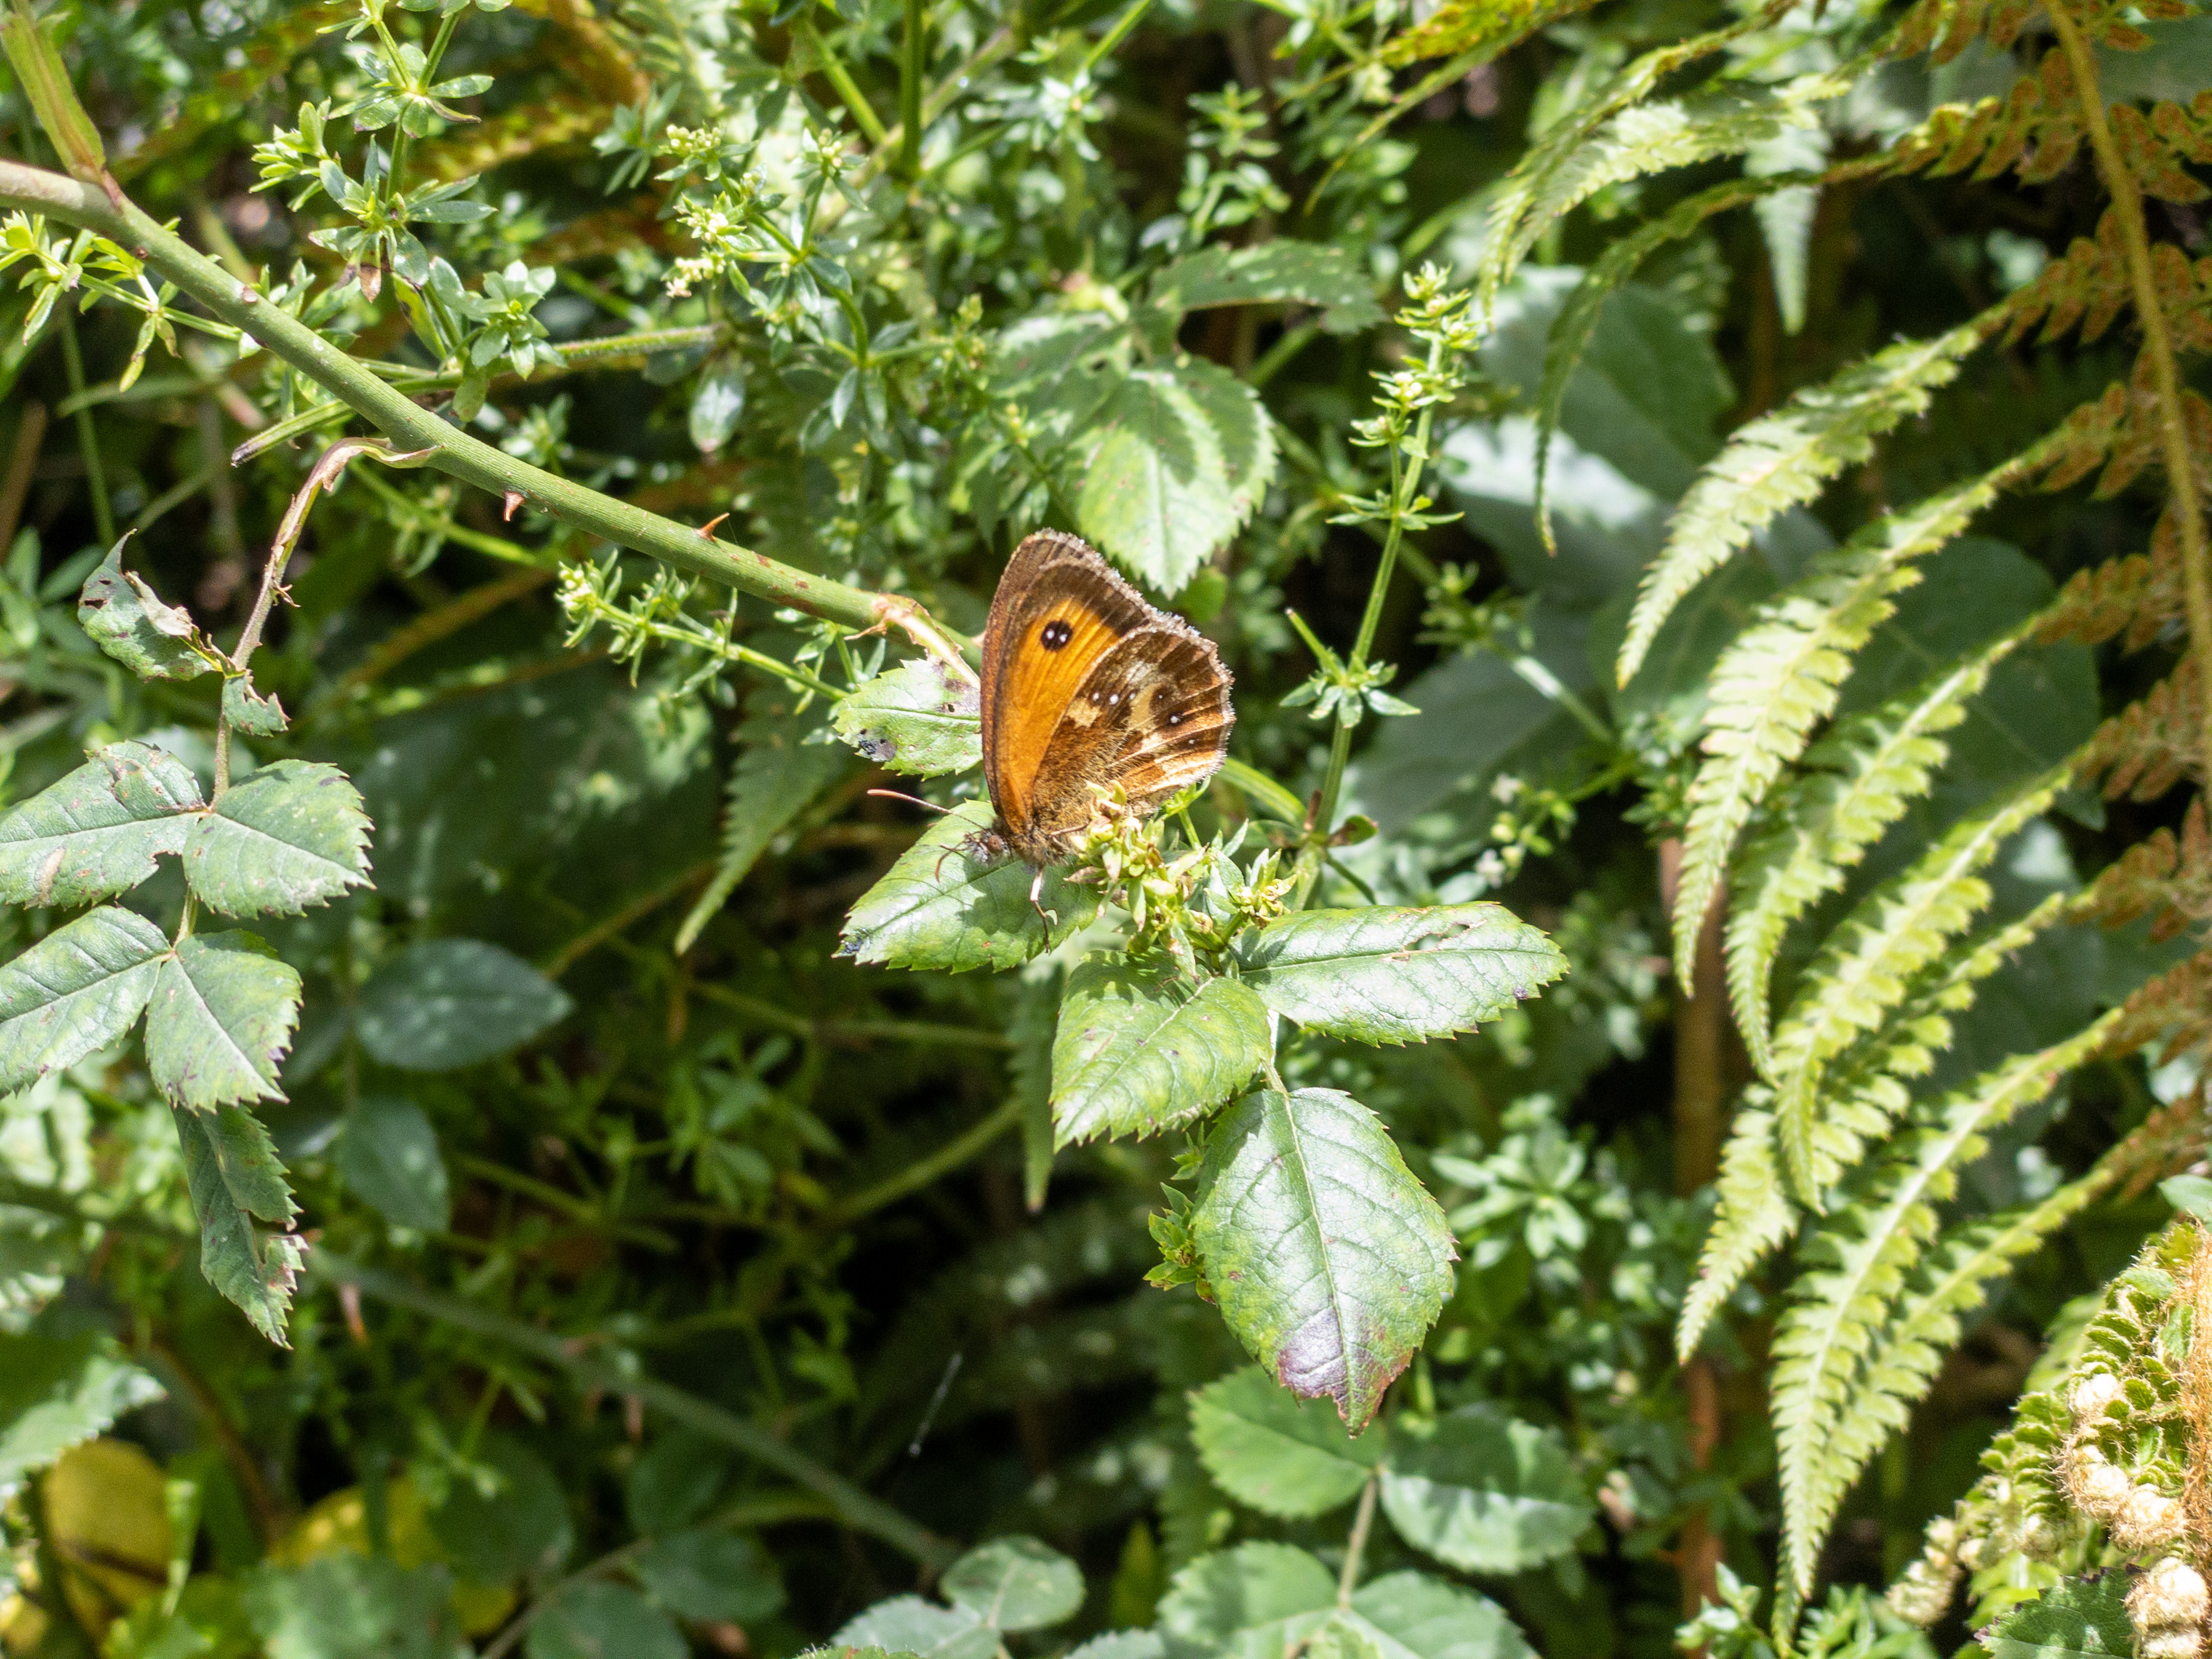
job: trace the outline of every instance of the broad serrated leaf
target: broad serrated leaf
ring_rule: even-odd
[[[1212,1130],[1207,1144],[1191,1230],[1224,1319],[1248,1349],[1292,1392],[1306,1397],[1329,1396],[1354,1431],[1366,1425],[1386,1389],[1416,1351],[1451,1290],[1456,1250],[1443,1212],[1413,1175],[1375,1114],[1342,1091],[1306,1088],[1286,1096],[1265,1089],[1240,1102]]]
[[[120,1037],[136,1020],[153,993],[170,942],[155,926],[134,912],[107,906],[89,913],[46,937],[0,969],[0,1092],[16,1089],[50,1071],[68,1066]]]
[[[1329,334],[1347,334],[1382,323],[1384,315],[1375,298],[1375,281],[1370,270],[1346,248],[1278,237],[1254,246],[1238,248],[1214,243],[1168,265],[1153,278],[1148,296],[1151,304],[1174,313],[1219,306],[1262,302],[1296,301],[1324,308],[1321,325]]]
[[[444,1231],[450,1220],[450,1186],[434,1128],[420,1106],[401,1097],[372,1095],[364,1097],[345,1118],[331,1150],[332,1163],[347,1189],[380,1212],[394,1224],[427,1231]]]
[[[1255,1542],[1196,1559],[1176,1573],[1159,1605],[1158,1623],[1171,1659],[1196,1659],[1196,1656],[1219,1656],[1221,1659],[1279,1659],[1303,1646],[1334,1608],[1336,1577],[1308,1552],[1284,1544]]]
[[[1433,1419],[1405,1418],[1394,1422],[1391,1452],[1383,1475],[1381,1505],[1406,1541],[1461,1571],[1502,1573],[1518,1572],[1569,1553],[1595,1513],[1573,1459],[1555,1433],[1509,1417],[1493,1407],[1478,1403]]]
[[[151,1375],[130,1362],[114,1340],[104,1332],[86,1331],[65,1338],[39,1334],[0,1334],[0,1500],[10,1498],[26,1477],[46,1467],[70,1448],[102,1434],[125,1413],[163,1397],[165,1390]]]
[[[1984,1635],[1983,1644],[1991,1659],[2112,1659],[2137,1653],[2135,1629],[2124,1603],[2128,1575],[2107,1571],[2091,1579],[2069,1579],[2037,1598],[2013,1608]]]
[[[254,1327],[275,1344],[289,1346],[285,1323],[307,1246],[290,1231],[298,1209],[273,1146],[259,1121],[240,1108],[225,1105],[210,1110],[173,1109],[191,1201],[199,1223],[202,1272],[215,1288],[244,1311]]]
[[[257,936],[241,930],[183,937],[162,964],[149,1006],[145,1048],[149,1070],[156,1085],[173,1104],[204,1110],[226,1103],[283,1097],[277,1073],[296,1020],[301,996],[301,976]]]
[[[656,1603],[683,1619],[749,1623],[772,1617],[785,1604],[785,1593],[778,1565],[756,1539],[709,1525],[685,1529],[651,1542],[632,1564],[632,1571]]]
[[[1504,1609],[1486,1596],[1415,1571],[1401,1571],[1374,1579],[1354,1593],[1350,1608],[1340,1613],[1316,1641],[1313,1650],[1318,1657],[1334,1653],[1357,1659],[1533,1659],[1531,1648]]]
[[[486,1438],[476,1460],[490,1480],[483,1484],[466,1480],[454,1481],[428,1517],[431,1530],[449,1560],[465,1578],[493,1585],[556,1572],[574,1549],[575,1532],[562,1485],[544,1458],[514,1437],[497,1433]]]
[[[965,802],[933,824],[850,910],[841,939],[841,951],[859,962],[908,969],[951,971],[1017,966],[1070,936],[1096,916],[1100,903],[1094,890],[1066,883],[1057,871],[1048,871],[1036,904],[1030,898],[1036,872],[1012,854],[985,857],[978,839],[994,823],[988,802]],[[1039,906],[1053,918],[1049,930]]]
[[[741,751],[732,764],[727,786],[721,851],[713,879],[680,925],[672,948],[678,955],[687,951],[757,862],[815,801],[831,789],[856,764],[850,755],[833,744],[805,741],[820,725],[818,709],[803,716],[776,712],[749,718],[740,732]]]
[[[1380,1431],[1354,1439],[1340,1419],[1316,1402],[1301,1401],[1281,1388],[1264,1370],[1246,1367],[1218,1380],[1191,1395],[1190,1424],[1193,1442],[1212,1480],[1237,1502],[1267,1515],[1295,1519],[1321,1515],[1351,1500],[1371,1476],[1385,1449]]]
[[[380,1063],[407,1071],[445,1071],[477,1063],[519,1048],[566,1017],[573,1006],[572,999],[527,963],[499,945],[477,939],[432,939],[413,944],[380,967],[362,988],[355,1012],[356,1030],[365,1049]]]
[[[878,1648],[894,1655],[912,1654],[921,1659],[990,1659],[999,1648],[998,1633],[969,1608],[940,1607],[916,1595],[902,1595],[877,1603],[852,1620],[832,1637],[832,1648]]]
[[[193,811],[203,805],[198,785],[190,769],[162,750],[133,741],[107,745],[57,782],[0,817],[0,901],[27,907],[70,907],[124,892],[154,875],[159,855],[182,852]]]
[[[83,586],[76,614],[79,625],[105,653],[146,679],[190,679],[210,671],[211,653],[185,610],[165,604],[141,578],[122,568],[123,542],[118,542]]]
[[[1083,1575],[1074,1562],[1032,1537],[1019,1536],[994,1540],[963,1556],[946,1570],[941,1588],[947,1601],[972,1613],[1000,1632],[1045,1629],[1066,1620],[1080,1608],[1085,1595]]]
[[[866,681],[837,703],[831,716],[836,732],[866,760],[899,772],[926,777],[970,770],[981,763],[980,690],[972,681],[953,675],[942,660],[931,657],[911,661]]]
[[[274,696],[264,698],[254,690],[248,675],[236,674],[225,678],[222,697],[222,715],[234,729],[251,736],[276,736],[287,730],[289,721],[279,699]]]
[[[1618,680],[1624,684],[1632,678],[1661,625],[1686,593],[1749,542],[1756,532],[1789,508],[1810,503],[1832,477],[1870,456],[1875,439],[1928,407],[1934,392],[1956,376],[1964,358],[1987,334],[1988,325],[1978,320],[1931,340],[1900,342],[1852,364],[1826,383],[1802,390],[1780,409],[1753,420],[1735,432],[1674,513],[1667,547],[1644,574],[1617,662]]]
[[[1125,377],[1092,425],[1096,435],[1075,507],[1081,532],[1126,570],[1159,592],[1171,597],[1183,588],[1218,548],[1243,526],[1264,495],[1277,465],[1273,428],[1256,393],[1218,364],[1186,357],[1172,367],[1135,370]]]
[[[1052,1111],[1058,1146],[1104,1136],[1151,1133],[1202,1114],[1238,1092],[1272,1052],[1267,1010],[1249,986],[1220,976],[1194,986],[1170,967],[1108,956],[1085,959],[1071,974],[1052,1048]]]
[[[184,852],[185,873],[193,891],[215,909],[235,917],[265,913],[292,915],[325,902],[350,887],[368,884],[367,848],[371,827],[358,792],[343,772],[329,764],[288,759],[274,762],[224,792],[211,810],[194,817]]]
[[[1239,940],[1246,982],[1271,1010],[1315,1032],[1372,1042],[1404,1043],[1468,1031],[1510,1011],[1566,971],[1565,959],[1546,936],[1493,902],[1425,908],[1311,910],[1285,917]]]

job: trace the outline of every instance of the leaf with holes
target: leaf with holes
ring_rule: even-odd
[[[1251,989],[1237,979],[1213,978],[1194,987],[1171,969],[1106,955],[1085,960],[1071,975],[1053,1045],[1051,1107],[1057,1145],[1062,1146],[1105,1135],[1152,1133],[1206,1111],[1241,1090],[1272,1051],[1267,1010]]]
[[[133,912],[105,906],[53,932],[0,969],[0,1092],[18,1088],[50,1071],[66,1066],[120,1037],[134,1023],[153,994],[169,943],[158,927]]]
[[[363,988],[355,1013],[356,1032],[368,1052],[380,1063],[404,1070],[433,1072],[454,1069],[492,1058],[523,1045],[567,1016],[574,1006],[571,998],[528,963],[501,946],[476,939],[433,939],[410,945],[378,968]]]
[[[1297,1395],[1331,1397],[1352,1430],[1363,1428],[1436,1319],[1452,1285],[1455,1248],[1442,1210],[1413,1176],[1374,1113],[1340,1091],[1305,1088],[1286,1096],[1263,1089],[1238,1103],[1211,1133],[1200,1172],[1192,1232],[1224,1317],[1250,1352]]]
[[[256,692],[247,674],[236,674],[225,678],[221,703],[223,715],[234,729],[251,736],[277,736],[288,729],[289,719],[279,700],[273,696],[264,698]]]
[[[1221,1378],[1191,1396],[1190,1421],[1193,1442],[1209,1475],[1231,1498],[1265,1514],[1288,1518],[1308,1518],[1339,1507],[1356,1496],[1374,1471],[1384,1450],[1381,1433],[1353,1439],[1340,1418],[1317,1402],[1299,1401],[1261,1369],[1247,1367]]]
[[[970,770],[981,762],[979,690],[972,681],[952,675],[940,659],[927,657],[873,677],[837,703],[831,716],[836,732],[866,760],[902,773],[926,777]]]
[[[163,963],[149,1003],[145,1044],[148,1067],[158,1089],[173,1103],[202,1110],[230,1102],[283,1097],[278,1079],[278,1065],[288,1049],[301,999],[301,976],[255,934],[238,930],[184,937]]]
[[[123,542],[118,542],[82,586],[76,615],[78,625],[107,654],[146,679],[189,679],[206,672],[213,666],[214,648],[205,643],[186,611],[164,604],[143,580],[122,568]]]
[[[1246,981],[1269,1008],[1310,1030],[1372,1042],[1401,1043],[1452,1035],[1509,1012],[1566,971],[1565,960],[1547,937],[1496,903],[1468,903],[1425,908],[1312,910],[1285,917],[1240,941]]]
[[[210,811],[195,819],[183,854],[186,879],[203,901],[225,915],[296,914],[368,881],[367,845],[371,827],[358,793],[343,772],[330,764],[281,759],[227,790]]]
[[[194,811],[202,805],[199,787],[190,769],[162,750],[133,741],[107,745],[62,779],[0,817],[0,901],[27,907],[70,907],[125,892],[154,875],[158,856],[182,852]]]
[[[292,1296],[307,1247],[291,1230],[298,1209],[268,1133],[249,1113],[233,1105],[210,1111],[174,1109],[189,1190],[200,1228],[202,1271],[210,1284],[244,1311],[258,1330],[273,1342],[288,1346],[285,1328]]]
[[[1016,967],[1085,927],[1097,913],[1100,902],[1093,890],[1067,883],[1057,871],[1047,871],[1035,904],[1030,896],[1037,872],[1012,854],[986,855],[977,838],[993,824],[994,814],[988,802],[965,802],[931,826],[849,911],[841,941],[841,952],[860,963],[953,972]]]

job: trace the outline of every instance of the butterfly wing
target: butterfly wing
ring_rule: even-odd
[[[1093,670],[1122,640],[1149,624],[1157,613],[1077,538],[1045,531],[1024,538],[1008,563],[994,599],[982,645],[982,740],[987,783],[999,819],[1016,845],[1027,845],[1035,828],[1037,778],[1065,715]]]

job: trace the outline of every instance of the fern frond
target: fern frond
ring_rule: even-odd
[[[714,877],[678,929],[672,949],[680,955],[690,947],[763,853],[814,802],[853,768],[853,756],[842,745],[805,743],[807,733],[822,725],[818,708],[813,714],[793,714],[779,710],[749,717],[740,734],[745,747],[731,769],[728,780],[722,851]]]
[[[610,106],[592,94],[566,90],[467,127],[459,127],[423,143],[418,151],[418,165],[436,179],[451,181],[474,177],[501,164],[548,149],[586,143],[607,126]]]
[[[2148,915],[2154,917],[2149,936],[2155,942],[2176,937],[2191,925],[2212,918],[2212,833],[2208,833],[2203,798],[2199,795],[2189,804],[2179,836],[2164,826],[2130,848],[2101,873],[2081,902],[2083,910],[2107,927],[2123,926]]]
[[[1431,15],[1393,38],[1382,50],[1382,60],[1394,68],[1427,59],[1477,54],[1479,62],[1493,57],[1528,35],[1589,8],[1594,0],[1446,0]]]
[[[1712,1317],[1753,1267],[1792,1234],[1798,1213],[1784,1190],[1776,1158],[1772,1115],[1764,1104],[1771,1097],[1755,1085],[1735,1115],[1715,1184],[1717,1207],[1700,1253],[1697,1275],[1686,1293],[1676,1333],[1677,1354],[1685,1364],[1693,1355]]]
[[[2118,635],[2129,652],[2147,647],[2185,618],[2185,596],[2178,525],[2170,506],[2157,522],[2148,554],[2130,554],[2075,574],[2039,623],[2035,636],[2038,644],[2066,640],[2094,646]]]
[[[2169,678],[2100,726],[2084,750],[2084,776],[2104,774],[2103,793],[2107,799],[2155,800],[2184,780],[2202,780],[2205,769],[2201,752],[2203,714],[2197,670],[2193,658],[2185,658]]]
[[[1661,82],[1686,66],[1722,50],[1734,40],[1772,23],[1790,9],[1795,0],[1768,0],[1759,9],[1729,25],[1645,53],[1620,70],[1586,105],[1538,137],[1501,184],[1491,207],[1487,236],[1478,278],[1478,292],[1485,315],[1544,228],[1603,183],[1586,183],[1589,162],[1577,160],[1622,114],[1633,112]],[[1600,146],[1604,157],[1616,166],[1626,165],[1617,135]],[[1625,173],[1623,178],[1680,163],[1669,161]],[[1680,116],[1680,100],[1668,106]]]
[[[1737,838],[1786,766],[1801,754],[1814,726],[1832,712],[1853,655],[1894,609],[1893,595],[1918,580],[1916,561],[1947,544],[2008,483],[2039,468],[2057,434],[1981,477],[1874,522],[1838,549],[1819,557],[1799,581],[1761,606],[1753,623],[1728,647],[1709,678],[1703,762],[1692,784],[1674,916],[1676,970],[1686,976],[1706,913],[1715,901]]]
[[[1811,501],[1832,477],[1871,455],[1875,439],[1927,408],[1934,392],[1956,376],[1963,359],[1995,325],[1984,318],[1930,340],[1899,343],[1855,363],[1826,383],[1798,392],[1785,405],[1740,428],[1690,489],[1672,519],[1667,545],[1644,574],[1617,664],[1617,680],[1624,686],[1636,673],[1659,629],[1687,592],[1752,541],[1757,532],[1787,509]]]
[[[1790,173],[1729,180],[1686,198],[1628,235],[1611,243],[1569,295],[1547,337],[1536,420],[1534,513],[1547,550],[1556,551],[1549,513],[1548,459],[1571,379],[1595,328],[1606,301],[1662,245],[1690,235],[1709,218],[1737,207],[1759,202],[1783,190],[1831,185],[1886,166],[1881,157],[1855,160],[1822,173]]]
[[[1978,40],[1984,40],[1997,52],[2008,52],[2038,8],[2033,0],[1917,0],[1896,27],[1884,49],[1885,56],[1906,57],[1929,51],[1932,63],[1940,65],[1949,62]]]
[[[2119,1008],[2121,1018],[2110,1034],[2107,1054],[2116,1056],[2142,1051],[2148,1052],[2154,1066],[2182,1055],[2212,1049],[2212,949],[2190,957],[2138,988]]]
[[[1911,692],[1844,723],[1813,746],[1804,758],[1808,774],[1776,798],[1771,826],[1749,845],[1731,883],[1733,902],[1725,940],[1728,982],[1736,1023],[1759,1073],[1771,1075],[1769,994],[1772,964],[1788,927],[1822,896],[1838,890],[1867,851],[1924,791],[1949,752],[1937,734],[1959,725],[1996,666],[2025,638],[2026,629],[2014,629]]]
[[[1840,1453],[1837,1437],[1845,1406],[1860,1392],[1854,1380],[1905,1284],[1906,1273],[1938,1235],[1937,1206],[1955,1193],[1959,1170],[1986,1148],[1988,1133],[2045,1097],[2063,1073],[2097,1051],[2120,1016],[2116,1009],[2060,1043],[2006,1061],[1947,1097],[1929,1112],[1929,1126],[1913,1133],[1834,1222],[1804,1246],[1805,1260],[1823,1264],[1801,1278],[1777,1330],[1771,1412],[1778,1433],[1786,1577],[1799,1596],[1810,1595],[1820,1540],[1858,1468]]]
[[[1775,1032],[1778,1136],[1786,1168],[1802,1200],[1817,1204],[1820,1189],[1815,1141],[1820,1080],[1828,1063],[1862,1033],[1874,1030],[1905,997],[1910,983],[1990,902],[1990,888],[1979,874],[2007,840],[2046,808],[2071,775],[2069,763],[2051,769],[2002,802],[1961,822],[1911,866],[1869,894],[1829,939],[1807,972],[1789,1012]]]

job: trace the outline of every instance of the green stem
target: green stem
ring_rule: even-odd
[[[98,543],[104,547],[112,546],[117,538],[94,418],[88,404],[76,407],[75,420],[90,492]],[[87,388],[74,316],[64,313],[60,331],[66,375],[73,400],[80,398]]]
[[[860,629],[896,626],[921,642],[944,640],[921,607],[902,596],[878,593],[805,573],[531,465],[451,426],[277,307],[265,304],[217,265],[127,202],[119,212],[100,190],[41,169],[0,161],[0,206],[47,215],[131,247],[156,271],[222,320],[245,330],[276,356],[363,416],[403,449],[433,449],[428,465],[496,495],[515,495],[548,515],[586,533],[778,605]]]
[[[509,1346],[565,1371],[586,1386],[640,1399],[646,1407],[744,1454],[828,1500],[839,1519],[856,1530],[877,1537],[926,1566],[941,1568],[955,1553],[946,1542],[753,1421],[684,1390],[638,1373],[623,1357],[600,1354],[588,1340],[568,1339],[461,1297],[435,1291],[322,1247],[309,1258],[316,1275],[482,1337]]]
[[[1359,1580],[1366,1546],[1370,1535],[1378,1495],[1379,1476],[1371,1475],[1363,1486],[1340,1575],[1336,1603],[1340,1610],[1349,1610]]]
[[[805,21],[797,33],[812,46],[820,58],[823,70],[849,112],[873,145],[882,146],[887,142],[887,132],[881,120],[866,100],[829,40],[810,21]]]
[[[1151,0],[1132,0],[1132,3],[1126,9],[1108,33],[1097,42],[1085,58],[1082,67],[1085,74],[1092,70],[1123,41],[1142,19],[1151,5]]]
[[[824,1229],[842,1228],[933,1182],[939,1176],[971,1160],[1001,1135],[1019,1124],[1024,1104],[1018,1096],[932,1153],[913,1164],[893,1176],[843,1200],[819,1218],[817,1225]]]
[[[901,66],[901,117],[898,143],[898,171],[909,180],[920,175],[920,151],[923,128],[923,80],[927,67],[928,18],[926,0],[904,0],[904,32]]]

